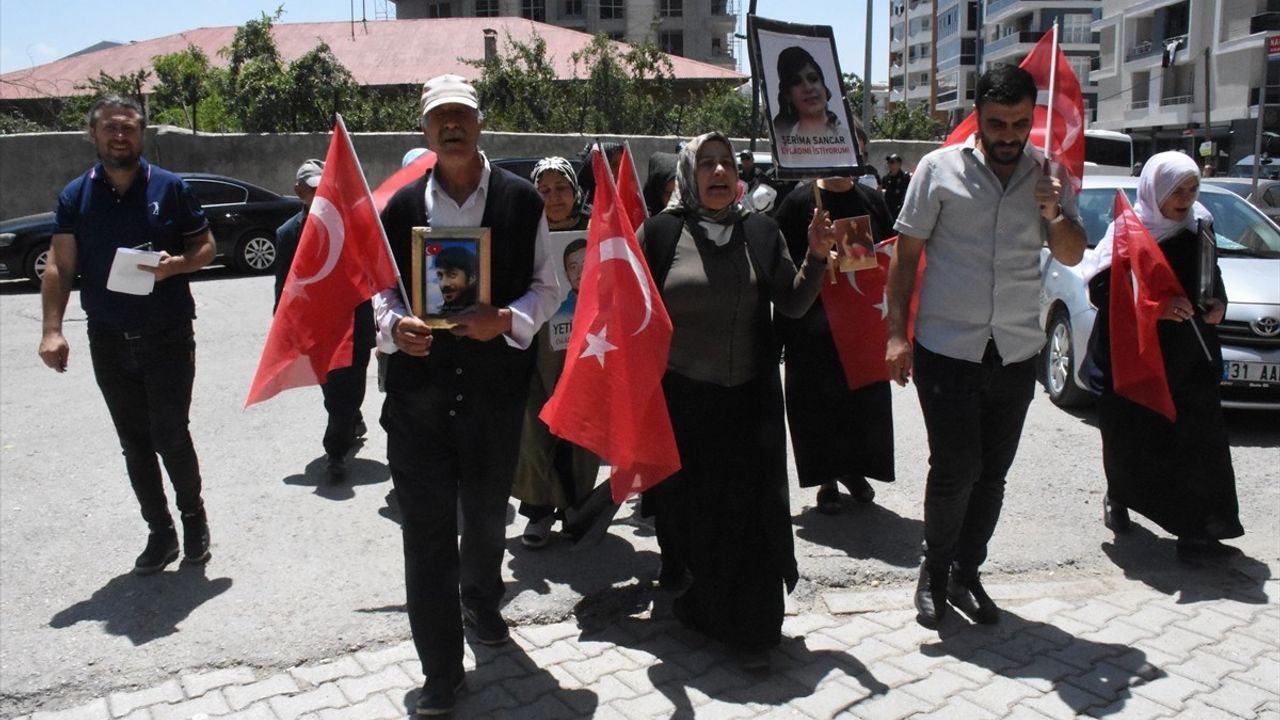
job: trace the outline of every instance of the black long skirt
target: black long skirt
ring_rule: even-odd
[[[1161,415],[1109,391],[1103,392],[1098,401],[1098,417],[1103,445],[1103,457],[1109,496],[1144,516],[1175,536],[1200,539],[1224,539],[1242,536],[1234,474],[1222,411],[1216,368],[1204,359],[1199,348],[1180,348],[1184,354],[1168,357],[1173,343],[1162,337],[1166,353],[1166,370],[1177,414],[1174,424]],[[1162,336],[1178,331],[1189,333],[1189,328],[1162,328]]]
[[[797,577],[788,495],[780,392],[768,390],[766,379],[731,388],[695,381],[670,372],[662,381],[683,468],[651,491],[657,529],[665,551],[687,564],[693,578],[689,589],[676,601],[681,619],[711,637],[741,650],[764,650],[779,644],[784,611],[784,588],[793,587]]]
[[[879,382],[854,390],[849,389],[836,348],[829,332],[797,331],[787,345],[785,386],[786,396],[786,415],[790,429],[792,448],[800,487],[814,487],[845,476],[862,477],[888,482],[895,480],[892,400],[888,382]],[[812,329],[812,323],[798,324],[804,329]]]

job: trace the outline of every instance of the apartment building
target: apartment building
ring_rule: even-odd
[[[616,40],[631,43],[652,42],[666,53],[732,69],[736,67],[737,41],[734,34],[737,26],[737,0],[391,0],[395,5],[396,19],[463,17],[520,17],[593,34],[605,33]]]
[[[1084,90],[1088,116],[1096,106],[1096,88],[1089,82],[1090,71],[1099,51],[1099,38],[1091,24],[1102,15],[1100,0],[893,0],[891,4],[889,66],[890,102],[926,103],[939,119],[953,127],[971,111],[977,76],[992,62],[1019,64],[1056,20],[1060,23],[1060,43]]]
[[[1090,76],[1097,82],[1099,98],[1096,127],[1125,132],[1133,136],[1136,155],[1140,158],[1169,149],[1185,150],[1198,157],[1202,143],[1213,140],[1217,168],[1225,172],[1233,162],[1253,152],[1261,89],[1267,87],[1264,130],[1280,131],[1280,63],[1266,61],[1266,35],[1280,32],[1280,0],[1258,0],[1103,0],[1103,16],[1092,24],[1101,37],[1100,61]]]
[[[1091,80],[1092,66],[1100,52],[1099,36],[1091,26],[1102,15],[1102,3],[1098,0],[1054,0],[1046,2],[1027,0],[988,0],[985,4],[981,69],[993,63],[1019,64],[1046,33],[1051,32],[1054,22],[1058,22],[1060,47],[1080,82],[1084,98],[1086,120],[1092,121],[1097,107],[1098,88]]]
[[[904,102],[915,104],[924,103],[932,110],[936,109],[937,84],[934,49],[935,45],[936,10],[934,0],[892,0],[890,8],[889,29],[889,102],[893,104]]]

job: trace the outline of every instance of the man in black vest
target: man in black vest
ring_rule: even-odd
[[[388,435],[388,462],[401,511],[409,621],[426,680],[417,702],[418,715],[441,715],[451,712],[463,683],[463,623],[471,629],[473,641],[496,646],[509,640],[509,631],[498,609],[504,593],[501,568],[505,544],[505,521],[533,359],[530,345],[536,331],[557,308],[561,300],[541,198],[530,182],[490,164],[477,147],[482,119],[475,90],[458,75],[442,75],[426,82],[422,96],[422,128],[438,159],[433,171],[394,194],[381,216],[399,271],[411,288],[413,226],[491,228],[491,303],[478,303],[450,317],[456,327],[436,333],[409,312],[395,287],[374,297],[379,349],[389,354],[382,424]],[[463,531],[459,540],[457,514],[460,505]]]

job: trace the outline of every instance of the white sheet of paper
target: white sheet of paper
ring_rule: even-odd
[[[111,291],[136,295],[146,295],[152,293],[156,276],[138,268],[138,264],[156,268],[160,263],[161,253],[130,248],[118,248],[110,270],[106,285],[107,289]]]

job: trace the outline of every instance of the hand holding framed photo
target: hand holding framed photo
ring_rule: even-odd
[[[489,303],[491,298],[490,255],[490,230],[486,228],[446,228],[414,227],[412,249],[412,302],[414,314],[435,329],[451,329],[455,324],[450,317],[478,303]]]

